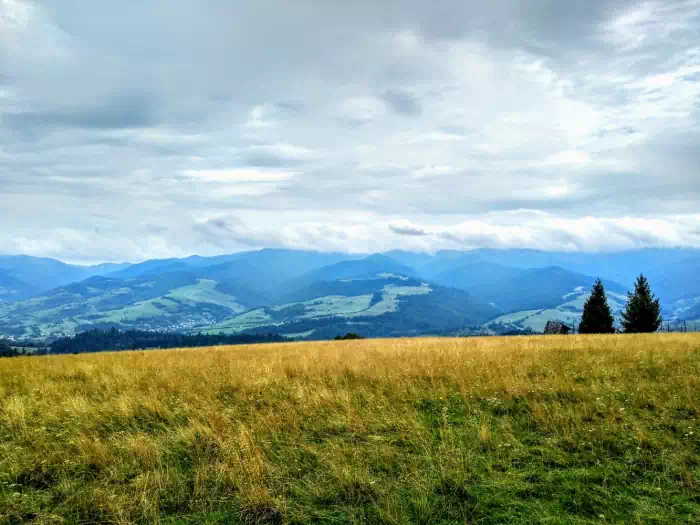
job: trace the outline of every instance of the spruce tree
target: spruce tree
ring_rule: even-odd
[[[614,319],[610,308],[607,301],[607,297],[602,282],[597,278],[592,288],[591,293],[584,305],[582,318],[579,328],[579,333],[585,334],[590,333],[614,333]]]
[[[659,301],[651,291],[649,284],[646,278],[640,274],[636,281],[634,293],[628,292],[628,300],[626,308],[622,315],[622,324],[625,333],[643,333],[656,332],[662,324],[662,320]]]

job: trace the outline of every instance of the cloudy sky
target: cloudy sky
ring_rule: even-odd
[[[143,2],[0,0],[0,253],[24,253],[85,262],[221,253],[268,246],[367,252],[399,248],[426,250],[488,247],[526,247],[566,250],[614,250],[645,246],[700,246],[700,0],[618,1],[604,0],[460,1],[456,0],[256,1],[252,2],[163,0]]]

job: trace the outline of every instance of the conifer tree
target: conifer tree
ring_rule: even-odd
[[[602,282],[597,278],[592,288],[591,293],[584,305],[582,318],[579,328],[579,333],[585,334],[590,333],[614,333],[614,319],[610,308],[607,301],[607,297]]]
[[[622,325],[625,333],[643,333],[656,332],[662,324],[662,320],[659,301],[651,291],[649,284],[646,278],[640,274],[635,283],[635,289],[633,293],[628,292],[628,302],[625,310],[622,314]]]

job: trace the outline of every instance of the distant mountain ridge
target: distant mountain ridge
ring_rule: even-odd
[[[398,335],[460,332],[501,318],[513,326],[537,327],[546,316],[561,316],[562,320],[575,321],[592,281],[600,276],[618,305],[624,303],[624,295],[637,273],[644,271],[661,300],[666,320],[700,320],[700,250],[658,249],[610,254],[579,254],[517,250],[444,251],[433,254],[393,251],[369,256],[281,249],[269,249],[209,257],[196,256],[146,261],[137,264],[76,266],[49,259],[23,256],[0,256],[0,335],[45,337],[69,335],[83,329],[104,328],[187,331],[221,329],[235,333],[261,328],[288,333],[316,338],[337,328],[380,335]]]
[[[84,280],[97,275],[105,275],[128,267],[129,263],[117,264],[108,263],[91,266],[80,266],[67,264],[54,259],[19,255],[0,255],[0,273],[13,278],[19,281],[36,293],[40,293],[64,285]]]
[[[433,264],[440,263],[450,265],[450,261],[461,264],[477,261],[489,262],[511,267],[526,269],[553,267],[560,267],[571,272],[596,276],[631,287],[640,273],[651,276],[657,276],[664,273],[664,269],[670,265],[700,259],[700,249],[692,248],[647,248],[643,249],[606,253],[570,252],[552,252],[529,249],[478,249],[466,252],[449,251],[436,253]],[[423,265],[422,270],[428,274],[430,268]]]
[[[580,287],[588,291],[596,277],[571,272],[560,267],[553,267],[524,269],[510,268],[498,265],[493,267],[486,262],[478,265],[483,273],[483,277],[479,281],[470,283],[465,286],[458,283],[457,287],[465,289],[474,295],[494,304],[498,308],[506,313],[522,310],[540,309],[553,307],[561,303],[564,296]],[[607,290],[625,294],[626,288],[618,283],[606,280],[604,283]],[[459,267],[462,271],[473,268],[473,266]],[[441,274],[443,280],[437,282],[445,282],[445,273]]]
[[[382,274],[388,274],[404,276],[413,276],[417,274],[416,270],[399,263],[391,258],[381,254],[375,254],[365,258],[342,261],[310,271],[296,278],[283,283],[276,296],[278,300],[287,301],[293,298],[295,293],[316,283],[326,283],[336,281],[370,278]]]

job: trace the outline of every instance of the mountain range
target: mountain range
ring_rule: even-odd
[[[432,254],[397,251],[366,255],[275,249],[266,249],[216,256],[150,260],[134,264],[71,265],[53,259],[24,256],[0,256],[0,336],[15,338],[56,338],[88,329],[114,327],[147,330],[216,333],[275,333],[297,338],[327,338],[350,331],[369,336],[388,336],[541,331],[547,320],[558,320],[571,324],[577,323],[587,294],[596,276],[603,280],[613,309],[618,314],[637,275],[643,271],[661,301],[666,321],[700,323],[700,249],[650,249],[603,254],[548,252],[533,250],[504,250],[442,251]]]

